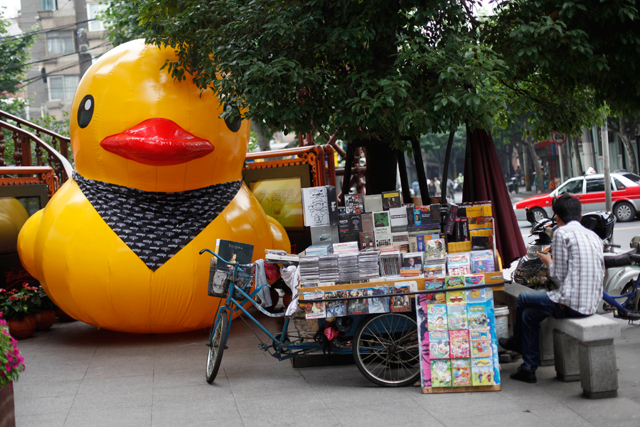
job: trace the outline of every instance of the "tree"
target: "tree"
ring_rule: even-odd
[[[632,140],[635,139],[637,130],[640,125],[640,119],[627,115],[621,115],[617,117],[610,117],[608,121],[608,126],[621,140],[627,154],[629,161],[629,171],[637,174],[639,170],[638,168],[637,159],[632,144]]]
[[[15,113],[20,113],[25,103],[24,99],[16,96],[20,91],[22,81],[29,66],[26,62],[29,58],[29,49],[35,40],[36,35],[29,33],[13,36],[8,35],[8,29],[11,23],[3,17],[2,9],[0,9],[0,109]]]

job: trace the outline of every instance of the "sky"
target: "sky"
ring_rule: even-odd
[[[0,0],[0,7],[6,7],[6,10],[4,10],[4,17],[7,18],[12,18],[16,16],[17,15],[17,11],[20,9],[21,5],[20,0]]]

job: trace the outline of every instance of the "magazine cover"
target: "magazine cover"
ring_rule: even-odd
[[[346,305],[346,301],[330,301],[326,302],[326,311],[327,317],[342,317],[347,315]],[[346,296],[345,291],[325,291],[325,299],[336,298],[343,298]]]
[[[471,261],[472,271],[475,275],[475,273],[495,272],[494,259],[494,255],[492,250],[481,250],[479,251],[472,251],[470,257]]]
[[[486,358],[477,358],[471,360],[472,366],[472,385],[475,386],[494,385],[494,378],[493,373],[494,369],[492,363],[492,359]]]
[[[425,259],[445,259],[446,255],[446,248],[444,239],[434,239],[425,241]]]
[[[433,331],[429,333],[429,341],[430,357],[432,360],[437,359],[450,359],[450,354],[449,333],[446,331]]]
[[[450,331],[468,329],[467,324],[467,311],[466,304],[453,304],[447,305],[448,321],[448,328]]]
[[[417,277],[421,275],[423,260],[421,252],[409,252],[402,254],[402,262],[403,262],[400,274],[403,277]]]
[[[464,285],[464,277],[462,276],[446,276],[445,279],[445,287],[448,289],[452,288],[463,287]]]
[[[487,329],[489,326],[489,321],[486,312],[486,303],[482,302],[483,303],[467,303],[468,319],[468,327],[470,330],[475,329]]]
[[[471,373],[471,365],[469,359],[451,359],[452,373],[452,386],[455,387],[472,386]]]
[[[384,297],[380,298],[371,298],[367,299],[368,307],[368,314],[379,313],[384,313],[389,312],[389,297]],[[376,286],[378,287],[370,288],[366,289],[366,294],[369,296],[382,295],[386,295],[388,292],[388,286]]]
[[[364,195],[364,202],[365,212],[370,213],[383,210],[382,195],[380,194],[375,194],[371,195]]]
[[[493,292],[492,288],[483,288],[479,289],[475,289],[467,290],[467,303],[476,303],[490,301],[493,297]]]
[[[470,339],[471,343],[471,357],[476,358],[484,358],[492,356],[492,339],[490,329],[477,329],[473,330],[469,330]]]
[[[446,300],[447,304],[466,304],[466,291],[462,290],[458,291],[452,291],[446,292]]]
[[[434,360],[431,364],[431,387],[451,387],[452,380],[451,373],[451,360]]]
[[[368,306],[367,299],[363,299],[347,300],[347,315],[359,315],[368,313]],[[348,291],[347,292],[347,297],[361,297],[365,295],[365,289],[353,289]]]
[[[479,274],[475,275],[465,275],[464,278],[464,286],[468,287],[473,286],[477,286],[485,284],[485,279],[484,274]]]
[[[439,263],[433,263],[425,264],[423,268],[424,278],[430,278],[434,277],[443,278],[446,276],[446,264],[443,262]]]
[[[401,196],[399,191],[390,191],[386,192],[382,192],[382,202],[384,210],[388,210],[392,208],[401,208],[402,204]]]
[[[344,201],[345,203],[346,213],[351,214],[360,214],[364,212],[364,202],[362,194],[357,193],[355,194],[349,194],[345,195]]]
[[[325,302],[315,302],[312,300],[319,299],[323,299],[325,293],[321,292],[315,292],[313,293],[303,293],[305,302],[305,313],[306,319],[317,319],[326,317],[325,306]]]
[[[421,382],[421,387],[431,387],[431,364],[429,344],[428,315],[428,302],[425,294],[416,295],[416,317],[418,329],[418,340],[420,355],[419,364],[420,362]]]
[[[434,277],[430,278],[425,278],[425,290],[431,290],[444,289],[444,278],[438,277]],[[424,294],[425,299],[427,300],[429,304],[442,304],[446,303],[446,298],[444,292]]]
[[[411,311],[410,296],[408,295],[396,295],[398,294],[402,294],[410,292],[409,286],[398,285],[396,286],[389,286],[389,294],[397,294],[390,297],[390,310],[393,312],[402,312]]]
[[[254,246],[251,244],[242,243],[223,239],[217,239],[216,244],[216,253],[222,258],[230,262],[234,262],[244,264],[251,264],[253,254]],[[223,270],[232,271],[232,266],[229,264],[218,260],[217,270]],[[244,272],[248,274],[248,271]]]
[[[429,331],[448,330],[447,319],[447,308],[446,304],[430,304],[427,309],[428,323],[428,327]]]
[[[468,359],[470,357],[470,353],[469,334],[467,330],[455,330],[449,332],[450,350],[451,358],[458,358],[456,359],[464,358]]]
[[[469,253],[455,253],[447,255],[447,260],[448,274],[452,276],[471,274],[470,261],[470,257]]]

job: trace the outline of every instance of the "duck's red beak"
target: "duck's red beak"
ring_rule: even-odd
[[[214,146],[208,141],[197,137],[186,131],[169,119],[154,118],[146,120],[135,126],[119,134],[108,136],[101,142],[101,146],[107,151],[140,163],[157,166],[163,166],[181,164],[205,156],[214,151]]]

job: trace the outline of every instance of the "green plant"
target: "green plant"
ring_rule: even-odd
[[[41,305],[41,300],[39,292],[39,287],[30,286],[25,282],[21,290],[14,289],[7,291],[4,289],[0,289],[0,308],[6,319],[16,319],[20,320],[27,316],[32,315],[40,311]]]
[[[17,381],[20,372],[24,371],[25,367],[24,362],[24,357],[21,355],[15,339],[11,337],[8,331],[8,327],[0,312],[0,388],[4,387],[12,381]]]

